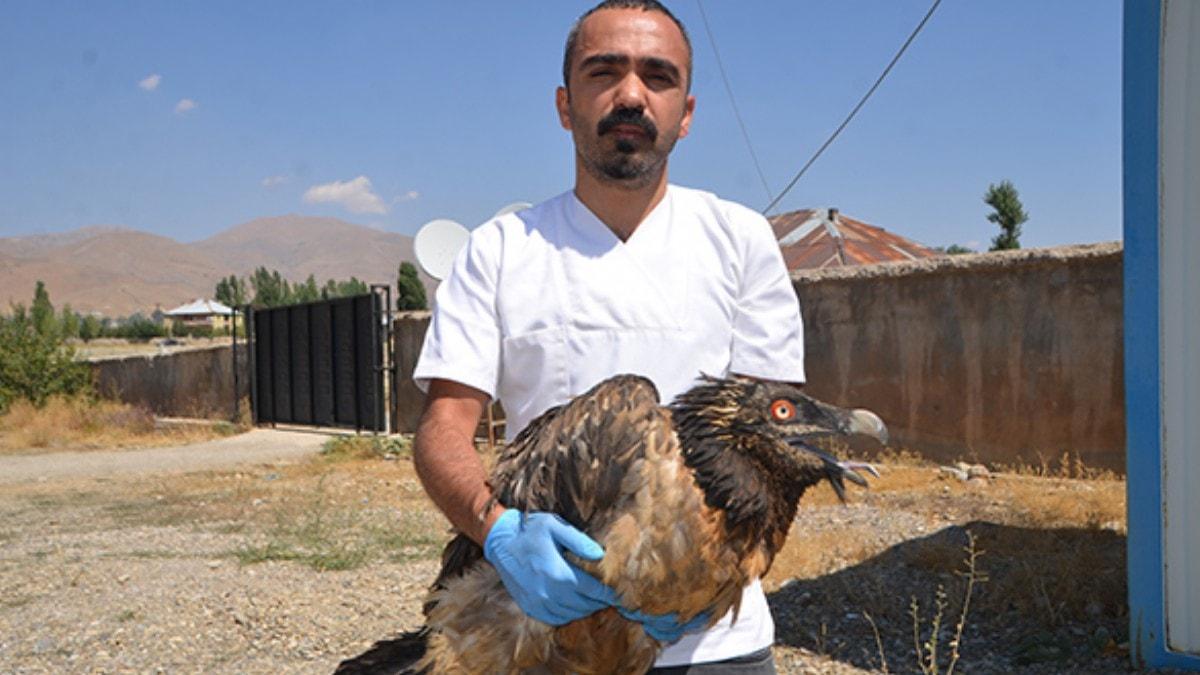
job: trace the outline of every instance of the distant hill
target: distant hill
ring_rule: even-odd
[[[260,265],[277,271],[295,283],[313,274],[320,285],[328,278],[343,280],[353,276],[370,283],[394,283],[400,261],[413,261],[412,237],[381,231],[332,218],[289,215],[255,220],[233,227],[202,241],[185,244],[169,238],[125,228],[94,226],[61,233],[0,239],[0,310],[7,311],[9,303],[30,304],[37,279],[45,282],[56,309],[68,303],[76,310],[114,316],[151,312],[158,306],[166,309],[199,297],[212,297],[216,281],[231,274],[246,276]]]

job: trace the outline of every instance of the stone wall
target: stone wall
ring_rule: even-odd
[[[895,444],[937,461],[963,457],[1004,464],[1038,464],[1070,452],[1089,466],[1124,472],[1124,398],[1122,324],[1122,264],[1120,244],[1096,245],[958,256],[915,262],[802,273],[793,277],[805,322],[809,392],[831,402],[871,408],[887,422]]]
[[[90,361],[98,391],[104,397],[119,400],[148,409],[158,415],[223,419],[232,419],[234,414],[234,383],[231,345],[227,343],[217,346],[162,354],[130,356]],[[238,344],[238,387],[241,397],[249,397],[248,362],[245,344]]]
[[[1124,472],[1124,394],[1122,338],[1122,267],[1120,244],[1093,245],[957,256],[914,262],[807,272],[793,276],[804,318],[809,393],[830,402],[873,409],[889,424],[894,445],[938,461],[965,458],[999,464],[1038,464],[1072,453],[1089,466]],[[410,379],[428,322],[428,313],[412,313],[396,320],[396,336],[399,384],[398,420],[402,431],[413,431],[424,399]]]

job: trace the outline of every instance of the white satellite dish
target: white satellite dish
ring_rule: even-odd
[[[415,256],[420,267],[430,276],[440,281],[446,278],[459,251],[467,242],[469,235],[467,228],[455,221],[447,219],[435,219],[422,226],[415,236],[413,244]]]
[[[505,215],[526,209],[531,207],[533,204],[523,201],[519,201],[507,205],[498,210],[494,215],[493,219],[501,217]]]

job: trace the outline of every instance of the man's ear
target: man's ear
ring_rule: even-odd
[[[696,101],[695,95],[688,95],[685,102],[685,108],[683,117],[681,123],[679,138],[684,138],[688,135],[693,117]]]
[[[564,86],[559,86],[556,90],[555,102],[560,121],[561,127],[567,130],[572,130],[569,109],[569,93]]]

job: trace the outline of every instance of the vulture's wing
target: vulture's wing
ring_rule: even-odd
[[[647,443],[671,441],[670,415],[659,406],[659,395],[651,380],[635,375],[620,375],[604,381],[564,405],[552,408],[534,420],[500,453],[489,481],[496,503],[526,511],[555,512],[576,527],[592,533],[602,528],[621,505],[623,479],[644,453]],[[480,547],[461,534],[449,544],[443,554],[443,567],[435,584],[458,575],[483,557]]]

